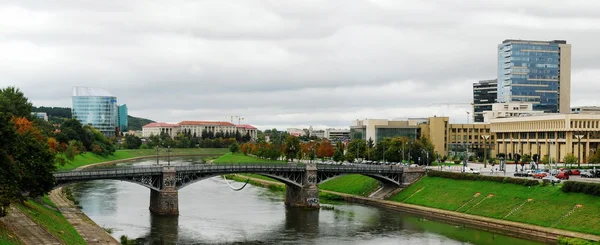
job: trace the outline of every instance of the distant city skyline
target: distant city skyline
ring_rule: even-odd
[[[72,1],[46,3],[37,1],[0,2],[0,54],[0,87],[16,86],[37,106],[71,107],[71,86],[101,87],[126,99],[129,115],[158,121],[175,122],[191,118],[229,122],[230,116],[238,115],[246,118],[241,122],[254,125],[262,130],[270,128],[346,128],[357,119],[425,118],[431,116],[449,116],[452,123],[472,122],[472,86],[475,81],[497,78],[498,44],[508,39],[541,40],[565,40],[572,45],[571,80],[571,106],[599,106],[600,54],[596,41],[600,33],[600,2],[588,1],[565,2],[556,0],[536,1],[485,1],[465,0],[458,4],[447,1],[362,1],[290,2],[283,4],[266,1],[174,1],[164,2],[124,1],[119,4],[107,4],[103,1]]]

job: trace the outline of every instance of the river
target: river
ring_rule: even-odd
[[[80,202],[83,212],[99,225],[113,230],[112,236],[119,239],[121,235],[126,235],[130,238],[141,238],[151,244],[257,243],[265,244],[456,244],[539,244],[539,243],[474,229],[428,220],[404,213],[380,208],[347,203],[333,203],[334,210],[307,210],[284,207],[284,193],[249,185],[241,191],[234,191],[218,176],[183,188],[179,193],[180,217],[162,217],[153,215],[148,211],[150,190],[144,187],[132,183],[109,180],[92,181],[73,185],[73,193]],[[172,164],[189,164],[196,161],[189,158],[173,158]],[[151,160],[133,162],[133,164],[153,164]],[[232,182],[233,186],[240,186],[244,183]]]

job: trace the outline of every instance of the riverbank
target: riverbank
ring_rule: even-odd
[[[115,151],[115,153],[106,157],[101,156],[90,152],[86,152],[75,156],[74,161],[69,161],[63,165],[56,163],[57,170],[70,170],[93,164],[103,163],[108,165],[120,162],[128,161],[147,158],[156,158],[157,154],[155,149],[136,149],[134,150],[121,150]],[[162,158],[181,156],[220,156],[227,153],[229,149],[221,148],[172,148],[169,155],[164,149],[159,150],[158,158]]]
[[[419,181],[406,188],[401,192],[391,197],[389,201],[393,201],[479,216],[528,224],[596,235],[600,235],[600,198],[580,193],[563,193],[559,186],[548,185],[526,186],[508,183],[501,183],[486,181],[459,180],[437,177],[424,177]]]
[[[522,238],[555,243],[558,241],[559,237],[573,237],[593,241],[600,241],[600,236],[595,235],[569,231],[554,228],[550,228],[527,224],[510,221],[496,219],[450,211],[409,204],[386,200],[375,199],[361,196],[326,190],[320,190],[327,198],[335,200],[341,200],[392,209],[400,211],[424,216],[429,218],[459,225],[464,225],[470,227]],[[272,189],[285,189],[285,184],[256,178],[245,176],[238,176],[237,181],[244,181],[249,178],[252,184],[265,187]]]
[[[117,245],[120,243],[88,217],[71,201],[64,195],[62,187],[51,191],[49,198],[56,206],[56,207],[88,245],[89,244]]]

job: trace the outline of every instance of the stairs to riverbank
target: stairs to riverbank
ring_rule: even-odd
[[[502,218],[503,219],[505,219],[512,214],[520,209],[527,203],[532,201],[534,199],[528,199],[517,207],[510,211],[507,215]]]

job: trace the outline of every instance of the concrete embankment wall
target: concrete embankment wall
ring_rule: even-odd
[[[339,196],[346,201],[356,203],[391,209],[426,217],[448,223],[465,226],[521,238],[540,241],[548,243],[556,243],[559,237],[571,237],[594,241],[600,241],[600,236],[545,227],[521,223],[502,220],[438,209],[384,200],[370,198],[325,190],[320,191]],[[248,178],[265,186],[274,185],[283,185],[285,184],[244,176],[239,176],[243,178]]]

